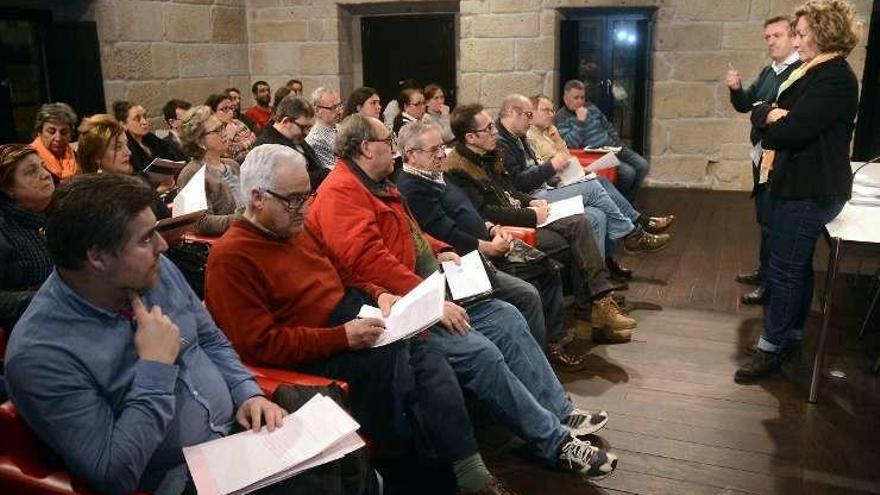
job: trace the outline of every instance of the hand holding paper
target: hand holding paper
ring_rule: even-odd
[[[584,208],[582,195],[578,195],[573,197],[558,201],[550,204],[550,212],[548,218],[536,226],[543,227],[559,219],[579,214],[583,215],[585,211]]]

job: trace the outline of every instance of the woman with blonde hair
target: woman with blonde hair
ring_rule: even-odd
[[[858,105],[858,79],[845,59],[859,42],[859,24],[852,5],[842,0],[810,0],[795,11],[795,46],[803,63],[780,86],[775,103],[765,103],[752,110],[752,124],[761,134],[762,153],[759,182],[768,184],[773,203],[771,217],[770,249],[767,278],[769,302],[765,318],[765,329],[749,359],[736,371],[735,380],[742,383],[757,380],[779,370],[783,361],[800,358],[805,321],[812,301],[813,285],[812,260],[816,242],[824,225],[836,217],[850,197],[852,186],[850,147]]]
[[[130,160],[131,155],[124,126],[111,115],[107,114],[97,114],[83,120],[79,128],[79,135],[77,159],[81,173],[95,173],[102,172],[124,174],[131,174],[133,170]]]
[[[205,168],[205,185],[208,207],[208,213],[196,224],[195,229],[198,234],[209,236],[220,236],[228,229],[241,206],[239,194],[239,165],[233,160],[223,157],[228,147],[222,136],[224,125],[215,115],[208,105],[192,107],[187,113],[179,130],[179,136],[185,152],[193,158],[181,171],[178,177],[179,188],[183,188],[201,168]]]

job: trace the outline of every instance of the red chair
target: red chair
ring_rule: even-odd
[[[535,247],[537,242],[536,237],[536,228],[507,226],[500,226],[501,230],[509,234],[513,237],[522,241],[530,246]]]
[[[596,151],[586,151],[582,149],[569,148],[569,153],[578,159],[582,167],[586,168],[589,165],[603,156],[606,152]],[[612,168],[604,169],[596,172],[597,175],[607,178],[611,182],[616,183],[618,174],[617,166]]]
[[[8,401],[0,405],[0,494],[31,495],[96,495],[83,482],[69,475],[60,458],[49,449],[29,428],[17,415],[14,406]],[[324,386],[335,383],[344,390],[348,390],[348,384],[344,382],[290,371],[247,366],[255,375],[258,384],[266,396],[271,397],[279,385]]]

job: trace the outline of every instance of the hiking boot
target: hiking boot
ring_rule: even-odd
[[[737,369],[733,380],[738,383],[748,383],[756,381],[779,371],[782,363],[782,357],[780,354],[768,352],[757,348],[749,357],[747,361]]]
[[[653,217],[648,217],[646,221],[642,224],[645,231],[651,234],[660,234],[667,230],[675,221],[675,215],[667,215],[669,216]]]
[[[591,314],[591,327],[594,329],[600,329],[619,330],[636,328],[637,324],[635,320],[623,314],[620,308],[611,295],[606,295],[605,297],[593,302]]]
[[[625,343],[631,341],[632,329],[624,329],[616,330],[605,328],[593,328],[591,336],[593,342],[599,344],[612,344]]]
[[[460,491],[459,494],[462,495],[516,495],[516,493],[507,487],[496,477],[492,476],[486,486],[477,491]]]
[[[624,238],[624,248],[626,252],[631,254],[659,252],[667,246],[671,237],[667,234],[657,234],[659,235],[650,234],[640,227],[638,227],[633,232]]]
[[[601,479],[613,473],[617,464],[617,456],[591,445],[590,442],[571,437],[561,445],[557,463],[558,467],[563,470],[575,472],[592,481]]]
[[[562,426],[568,429],[574,437],[578,437],[591,434],[601,429],[607,424],[609,417],[607,411],[592,411],[575,408],[572,413],[561,422]]]
[[[548,361],[551,365],[555,365],[567,371],[578,371],[584,367],[584,357],[571,354],[566,351],[563,346],[557,343],[547,345],[546,354]]]
[[[742,274],[738,274],[735,279],[737,283],[745,284],[749,285],[758,286],[764,285],[763,284],[762,278],[758,269],[757,269],[752,272]]]

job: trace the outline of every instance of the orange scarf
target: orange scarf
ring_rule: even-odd
[[[78,169],[76,163],[75,154],[71,146],[68,145],[64,155],[60,160],[47,148],[44,145],[40,137],[38,135],[30,145],[35,149],[42,160],[47,170],[62,181],[66,180],[75,175]]]

